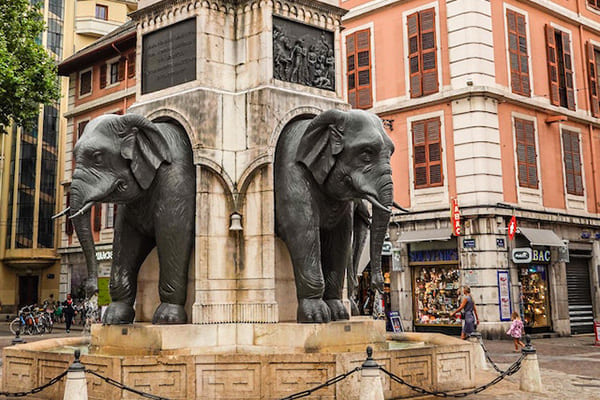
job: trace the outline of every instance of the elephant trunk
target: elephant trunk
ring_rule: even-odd
[[[76,191],[72,190],[71,211],[72,220],[78,239],[80,243],[86,260],[87,268],[86,296],[90,296],[97,288],[98,266],[95,251],[94,239],[91,227],[91,220],[90,209],[92,208],[82,204],[81,197],[77,195]],[[85,211],[82,213],[79,211]]]
[[[381,291],[383,290],[383,279],[381,267],[381,252],[391,214],[391,207],[393,203],[393,186],[391,176],[387,176],[379,187],[378,194],[379,203],[385,207],[380,207],[374,206],[372,210],[372,222],[370,232],[370,249],[371,271],[371,283],[373,287]]]

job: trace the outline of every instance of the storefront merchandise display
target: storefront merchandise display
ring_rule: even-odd
[[[460,317],[455,317],[451,314],[460,306],[460,272],[457,266],[414,267],[413,271],[414,277],[415,325],[461,325]]]
[[[523,305],[523,319],[525,327],[537,328],[550,326],[550,320],[547,278],[547,267],[544,265],[529,265],[520,268],[519,278],[522,285]]]

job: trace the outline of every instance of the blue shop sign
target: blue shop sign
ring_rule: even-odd
[[[458,261],[458,251],[455,249],[445,249],[441,250],[427,250],[409,251],[409,262],[422,262],[445,261]]]

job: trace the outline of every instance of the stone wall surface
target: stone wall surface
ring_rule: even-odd
[[[226,352],[218,354],[174,354],[113,356],[97,354],[82,355],[81,361],[88,368],[137,390],[172,399],[278,399],[317,386],[334,377],[362,365],[365,359],[364,350],[351,352],[281,353],[276,354],[239,352]],[[405,334],[394,338],[404,343],[414,343],[420,347],[394,350],[375,350],[374,359],[389,371],[414,384],[437,390],[457,390],[474,387],[475,379],[472,364],[473,344],[442,335],[432,334]],[[51,352],[49,350],[67,346],[84,346],[89,342],[83,338],[51,339],[31,344],[8,347],[3,350],[3,390],[13,391],[26,390],[46,382],[66,369],[73,359],[72,354]],[[361,374],[355,373],[346,379],[319,392],[320,399],[358,399]],[[133,399],[139,396],[108,385],[105,381],[87,374],[89,399]],[[416,394],[382,376],[386,398]],[[63,399],[64,381],[30,398],[52,400]]]

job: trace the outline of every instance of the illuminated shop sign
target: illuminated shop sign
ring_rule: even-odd
[[[423,250],[413,251],[409,252],[409,262],[421,262],[444,261],[458,261],[458,253],[456,249],[445,249],[443,250]]]
[[[512,259],[514,263],[519,264],[534,262],[538,262],[549,263],[551,259],[551,251],[547,249],[516,248],[512,249]]]

